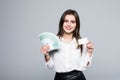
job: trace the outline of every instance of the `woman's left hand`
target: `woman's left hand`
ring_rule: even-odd
[[[93,46],[92,42],[88,41],[87,45],[86,43],[87,49],[87,51],[90,55],[91,56],[94,49],[94,44]]]

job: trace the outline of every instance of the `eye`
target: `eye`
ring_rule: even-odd
[[[68,22],[68,20],[64,20],[64,22]]]
[[[73,20],[70,22],[75,23],[77,23]]]

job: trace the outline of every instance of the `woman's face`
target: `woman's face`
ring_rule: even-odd
[[[65,18],[63,25],[63,27],[64,33],[68,34],[72,34],[76,27],[76,21],[75,16],[70,14],[71,15],[66,15]]]

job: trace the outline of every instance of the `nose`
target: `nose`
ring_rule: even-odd
[[[70,27],[71,25],[71,23],[69,21],[67,25]]]

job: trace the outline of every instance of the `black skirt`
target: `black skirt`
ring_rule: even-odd
[[[82,71],[79,71],[75,70],[73,71],[64,73],[60,73],[56,72],[54,80],[86,80],[86,79]]]

